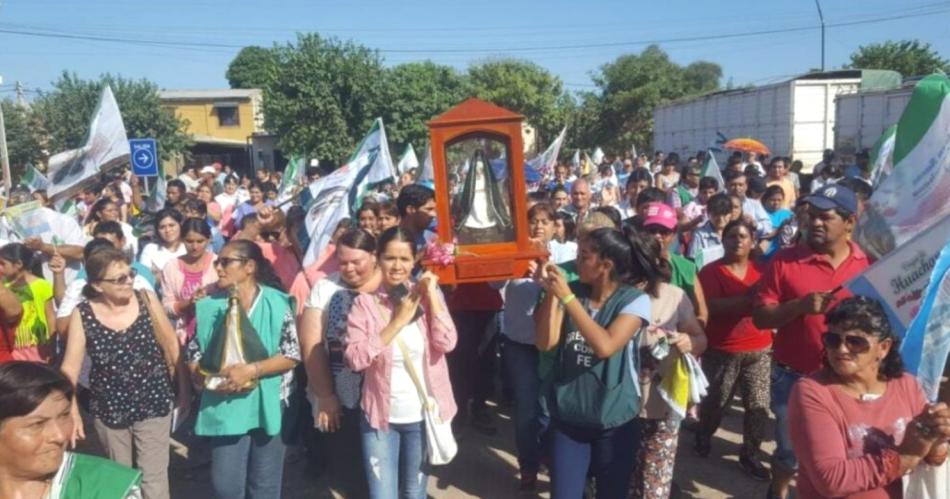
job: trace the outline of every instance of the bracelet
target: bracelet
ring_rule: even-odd
[[[572,293],[572,294],[560,299],[561,303],[562,306],[566,306],[576,298],[576,295]]]
[[[259,363],[256,362],[252,364],[254,366],[255,370],[255,379],[260,379],[261,377],[261,369]]]

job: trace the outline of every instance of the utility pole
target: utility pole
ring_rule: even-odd
[[[0,106],[0,168],[2,168],[3,181],[5,189],[5,195],[9,196],[12,189],[12,184],[6,139],[6,135],[3,112],[2,106]],[[2,84],[2,77],[0,77],[0,84]]]
[[[824,72],[825,70],[825,24],[822,11],[819,0],[815,0],[816,6],[818,11],[820,22],[820,39],[821,61],[821,71]]]
[[[15,81],[15,88],[16,102],[18,106],[23,107],[26,105],[24,94],[24,89],[22,83],[19,81]]]

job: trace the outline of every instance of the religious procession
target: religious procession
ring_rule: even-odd
[[[770,498],[950,498],[950,327],[950,64],[926,44],[884,42],[900,49],[889,60],[863,45],[843,69],[825,70],[822,19],[822,67],[771,83],[723,88],[718,64],[713,84],[663,96],[633,82],[668,64],[673,79],[702,78],[673,62],[655,45],[609,62],[598,72],[596,92],[569,94],[560,83],[533,90],[505,81],[505,72],[544,69],[516,59],[478,63],[464,75],[430,61],[388,67],[351,43],[304,34],[285,47],[242,49],[227,70],[230,90],[168,90],[111,75],[87,81],[68,73],[27,101],[20,93],[0,106],[0,156],[3,172],[0,235],[0,499],[544,498],[581,499],[765,497]],[[412,71],[440,72],[460,85],[419,90]],[[573,109],[545,116],[530,104],[536,90],[551,102],[566,97]],[[374,58],[384,83],[375,86],[347,68]],[[950,9],[916,5],[900,11],[910,18],[945,15]],[[301,68],[321,74],[316,98]],[[119,43],[107,30],[88,43]],[[883,12],[873,23],[889,23],[898,12]]]

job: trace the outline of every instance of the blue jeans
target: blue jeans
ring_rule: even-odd
[[[390,423],[388,431],[374,430],[363,416],[361,423],[361,434],[366,477],[369,489],[370,499],[425,499],[428,479],[426,472],[426,440],[424,422],[405,424],[396,424]]]
[[[503,376],[507,385],[511,387],[515,408],[514,417],[516,445],[518,454],[519,468],[522,473],[537,473],[542,449],[542,435],[548,426],[549,420],[542,412],[539,400],[541,380],[538,372],[539,352],[535,346],[516,342],[505,338],[502,349]]]
[[[574,499],[583,497],[588,470],[596,482],[596,499],[626,499],[636,453],[639,447],[640,431],[638,422],[635,418],[624,425],[606,430],[583,428],[555,422],[552,436],[553,456],[551,482],[552,499]]]
[[[789,473],[794,473],[797,469],[798,463],[792,448],[790,436],[788,416],[788,403],[792,389],[796,382],[803,376],[773,364],[771,372],[771,386],[770,407],[776,418],[775,433],[776,449],[772,457],[772,466],[780,468]]]
[[[262,430],[258,429],[241,436],[210,437],[211,455],[211,481],[216,496],[222,499],[259,499],[279,498],[281,493],[285,446],[280,436],[269,436]]]

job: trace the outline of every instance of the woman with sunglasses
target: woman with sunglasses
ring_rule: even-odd
[[[190,394],[185,370],[174,368],[179,360],[178,344],[171,333],[172,329],[155,295],[135,293],[132,285],[135,275],[122,251],[114,248],[103,248],[86,258],[87,283],[83,291],[86,299],[77,306],[70,318],[67,344],[62,370],[75,386],[85,355],[91,360],[89,411],[93,417],[99,442],[109,458],[126,466],[135,466],[143,471],[142,489],[146,499],[168,498],[169,437],[171,430],[171,411],[174,392],[169,372],[177,373],[179,407],[185,411]],[[75,426],[70,439],[75,446],[75,440],[86,438],[77,403],[74,398],[71,412]]]
[[[153,275],[161,275],[166,264],[170,261],[185,254],[187,250],[181,240],[181,225],[185,217],[175,208],[165,208],[155,215],[153,226],[155,240],[143,248],[139,261],[152,271]]]
[[[203,389],[195,429],[195,434],[209,437],[211,448],[211,483],[216,496],[224,498],[263,498],[280,497],[281,491],[285,445],[281,437],[284,414],[289,405],[294,368],[301,359],[292,300],[282,291],[280,282],[258,245],[248,240],[236,240],[226,244],[214,264],[220,289],[236,291],[240,307],[245,311],[251,328],[243,330],[244,334],[256,334],[269,358],[252,362],[229,365],[222,370],[225,382],[214,391]],[[229,292],[219,292],[197,302],[195,306],[196,331],[186,349],[195,387],[204,388],[205,378],[197,365],[212,345],[213,338],[222,331],[228,305]]]
[[[413,499],[425,498],[427,485],[426,433],[420,389],[425,390],[427,398],[435,400],[442,420],[449,422],[457,412],[445,355],[456,346],[457,333],[435,275],[429,272],[424,273],[418,283],[412,283],[411,277],[416,258],[415,235],[395,226],[380,234],[377,250],[382,282],[378,290],[361,294],[355,298],[348,323],[344,359],[352,370],[364,373],[361,402],[362,411],[361,430],[365,474],[370,497],[376,499],[400,498]]]
[[[167,263],[161,275],[161,287],[164,307],[174,322],[177,337],[183,346],[194,335],[195,325],[194,307],[196,303],[213,289],[218,280],[218,275],[214,267],[215,254],[207,249],[212,236],[210,228],[204,219],[196,218],[187,218],[182,225],[183,242],[187,253]]]
[[[844,300],[827,314],[826,323],[829,330],[822,335],[824,350],[823,367],[810,376],[802,379],[793,388],[788,408],[792,446],[799,461],[798,496],[811,498],[850,497],[875,498],[902,498],[902,476],[922,462],[933,465],[941,464],[947,457],[947,440],[950,435],[950,411],[944,403],[929,404],[916,379],[905,371],[899,353],[899,340],[894,334],[882,306],[871,298],[853,297]]]
[[[757,287],[764,269],[758,261],[750,257],[754,247],[755,227],[748,221],[740,218],[726,224],[722,232],[724,253],[723,258],[703,267],[698,276],[710,309],[710,321],[705,330],[709,347],[702,355],[702,367],[710,384],[707,395],[700,404],[700,423],[695,436],[695,450],[702,458],[709,455],[713,436],[718,429],[725,411],[738,391],[742,398],[743,410],[743,440],[739,456],[739,466],[758,480],[769,480],[769,471],[755,459],[761,445],[768,422],[772,331],[756,328],[752,321],[753,290]],[[715,212],[713,204],[711,199],[709,209]]]

